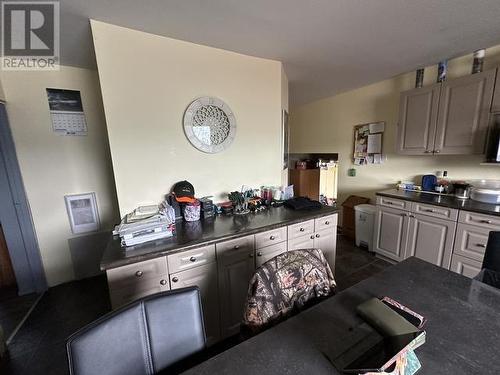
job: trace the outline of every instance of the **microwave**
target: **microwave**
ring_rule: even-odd
[[[489,133],[488,142],[486,153],[486,162],[491,163],[500,163],[500,115],[495,115],[495,120],[493,123]]]

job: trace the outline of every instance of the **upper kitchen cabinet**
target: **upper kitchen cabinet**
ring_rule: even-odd
[[[441,84],[437,84],[430,86],[411,90],[401,93],[398,132],[398,144],[397,151],[401,154],[413,155],[432,154],[434,147],[434,142],[438,112],[439,97]]]
[[[489,119],[489,115],[495,80],[496,70],[489,70],[484,72],[475,74],[444,82],[441,89],[439,109],[434,152],[444,154],[484,154]]]
[[[401,94],[397,148],[398,153],[410,155],[455,154],[483,154],[488,130],[489,115],[496,75],[496,69],[487,71],[467,76],[426,87],[406,91]]]

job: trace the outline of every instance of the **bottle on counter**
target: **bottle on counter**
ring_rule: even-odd
[[[448,176],[448,172],[447,171],[443,171],[442,176],[438,178],[437,184],[435,190],[440,193],[446,194],[450,194],[452,191],[452,185],[450,180]]]

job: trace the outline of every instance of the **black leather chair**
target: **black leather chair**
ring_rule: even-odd
[[[205,348],[206,340],[199,290],[196,286],[155,294],[127,305],[106,315],[76,332],[66,341],[70,375],[135,375],[156,374],[189,357]]]
[[[500,231],[491,231],[489,235],[484,258],[481,272],[474,278],[477,280],[494,287],[500,289]]]

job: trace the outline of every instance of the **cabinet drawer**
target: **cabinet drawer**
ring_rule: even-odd
[[[312,232],[311,234],[295,238],[288,241],[288,251],[290,251],[302,249],[309,249],[314,248],[314,240],[315,236]]]
[[[337,219],[338,215],[336,214],[332,214],[334,215],[331,215],[315,219],[315,232],[320,231],[326,229],[332,228],[337,226]]]
[[[314,233],[314,219],[288,226],[288,240],[300,237]]]
[[[458,225],[455,242],[454,253],[466,257],[482,262],[485,252],[490,230],[475,226],[459,223]]]
[[[211,288],[205,288],[207,285],[207,280],[211,281],[216,280],[217,268],[217,263],[211,264],[206,264],[195,269],[182,271],[176,273],[170,274],[170,281],[171,289],[174,290],[181,288],[189,287],[194,286],[198,286],[200,290],[205,289],[209,290]]]
[[[377,205],[388,207],[396,209],[406,210],[410,210],[412,202],[394,198],[391,198],[383,196],[377,196]]]
[[[259,267],[264,263],[269,260],[278,255],[287,251],[287,241],[279,243],[263,248],[256,251],[256,266]]]
[[[474,225],[491,230],[500,230],[500,216],[495,216],[466,211],[460,211],[459,218],[459,222],[461,223]]]
[[[254,238],[253,234],[248,236],[242,237],[222,242],[216,244],[216,250],[217,256],[221,255],[227,252],[243,250],[248,250],[253,251],[254,247]]]
[[[411,210],[415,213],[430,216],[441,218],[448,219],[452,221],[456,221],[458,216],[458,210],[450,208],[432,205],[413,202]]]
[[[118,289],[110,289],[110,297],[113,310],[121,306],[152,294],[170,290],[168,279],[168,275],[157,277],[156,279],[144,280],[139,283]]]
[[[120,289],[127,286],[145,282],[145,280],[159,279],[162,276],[168,274],[166,258],[164,257],[154,259],[140,262],[129,265],[107,270],[107,274],[108,284],[110,289]]]
[[[479,274],[482,266],[481,262],[457,255],[453,255],[452,259],[451,264],[450,270],[457,273],[469,278],[473,278]]]
[[[216,258],[215,253],[215,245],[210,245],[190,250],[184,251],[179,253],[167,256],[169,272],[172,273],[185,270],[215,261]]]
[[[255,237],[255,248],[257,249],[272,245],[281,242],[286,241],[287,237],[287,227],[282,227],[276,229],[256,234]]]

